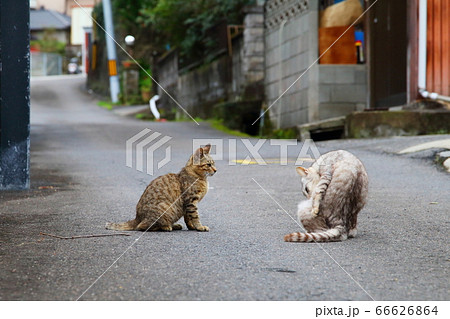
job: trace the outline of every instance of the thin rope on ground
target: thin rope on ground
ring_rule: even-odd
[[[152,224],[136,239],[135,239],[133,243],[127,248],[125,250],[101,275],[79,296],[76,300],[77,301],[92,288],[105,273],[109,271],[110,268],[115,264],[116,264],[119,259],[133,246],[137,243],[139,239],[141,239],[144,234],[162,217],[178,200],[182,198],[182,197],[186,192],[188,190],[198,181],[198,177],[197,179],[172,203]]]

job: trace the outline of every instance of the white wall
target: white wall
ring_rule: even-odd
[[[93,25],[92,17],[91,16],[93,8],[91,7],[86,7],[82,8],[78,7],[74,7],[72,10],[72,16],[71,37],[71,41],[72,45],[82,45],[84,42],[84,27],[92,27]]]

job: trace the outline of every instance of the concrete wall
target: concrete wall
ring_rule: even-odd
[[[366,69],[366,65],[319,65],[319,119],[322,120],[339,116],[343,116],[355,111],[362,111],[366,106],[367,84]]]
[[[319,65],[317,61],[318,57],[318,0],[306,0],[302,1],[288,0],[267,0],[265,6],[265,48],[265,89],[267,105],[271,107],[269,113],[275,128],[286,128],[348,114],[355,111],[364,109],[366,105],[367,86],[366,81],[366,65]],[[283,96],[279,98],[288,87],[291,87]]]
[[[317,38],[318,18],[318,4],[317,0],[296,1],[292,0],[283,1],[277,0],[268,0],[265,6],[266,13],[265,20],[266,31],[265,36],[265,66],[266,70],[265,83],[265,91],[268,106],[271,106],[270,111],[271,120],[276,128],[290,127],[313,120],[318,119],[318,106],[310,102],[317,100],[318,92],[316,87],[318,82],[317,66],[313,66],[306,74],[305,71],[314,61],[317,57],[318,43]],[[280,98],[281,94],[292,85],[304,72],[305,74]]]

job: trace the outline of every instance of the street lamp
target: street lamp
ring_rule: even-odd
[[[132,58],[133,52],[132,47],[134,46],[135,42],[135,37],[131,35],[127,35],[124,40],[125,40],[125,45],[126,43],[128,55]]]
[[[131,35],[127,35],[125,38],[125,42],[127,46],[133,46],[135,42],[135,37]]]

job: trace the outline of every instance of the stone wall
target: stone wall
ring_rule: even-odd
[[[178,56],[176,50],[172,50],[165,55],[160,59],[158,60],[157,67],[158,82],[165,88],[172,88],[170,89],[176,88],[177,84],[178,74]]]
[[[243,35],[235,37],[232,41],[232,64],[231,93],[233,96],[232,100],[234,101],[238,100],[244,91],[245,87],[245,78],[243,69],[242,64],[243,66],[244,55],[243,44],[244,46]]]
[[[201,66],[186,73],[178,75],[177,88],[176,90],[178,101],[192,116],[199,116],[205,118],[212,115],[212,107],[214,104],[228,100],[229,96],[231,80],[230,81],[231,74],[230,59],[228,55],[225,55],[208,64]]]
[[[167,90],[192,116],[208,117],[212,115],[212,106],[219,103],[252,100],[264,100],[264,75],[265,71],[264,64],[264,15],[263,8],[257,6],[246,8],[242,34],[235,36],[232,41],[232,55],[227,52],[217,57],[213,62],[201,64],[202,60],[197,62],[201,66],[188,70],[179,70],[177,52],[173,51],[159,60],[157,70],[157,79],[163,88]],[[160,107],[170,110],[178,107],[159,86],[158,93],[162,99],[158,103]]]
[[[180,74],[178,67],[178,55],[176,49],[158,61],[157,76],[157,81],[159,82],[158,91],[160,98],[158,106],[164,109],[168,112],[176,112],[184,116],[178,105],[163,91],[163,87],[191,116],[199,116],[206,117],[212,114],[211,106],[216,103],[224,101],[228,99],[230,88],[230,59],[226,54],[212,62]]]
[[[172,50],[158,60],[155,75],[156,79],[159,84],[157,87],[157,91],[160,98],[157,106],[165,110],[164,114],[169,114],[174,113],[173,109],[174,111],[178,107],[168,95],[164,92],[162,88],[168,92],[175,100],[178,100],[178,93],[177,89],[178,77],[178,55],[176,50]]]
[[[248,85],[261,82],[261,85],[264,80],[264,60],[265,56],[264,45],[264,12],[263,7],[257,6],[251,6],[253,7],[248,7],[244,10],[246,14],[244,19],[243,46],[241,47],[242,53],[242,71],[245,81],[245,85]]]

